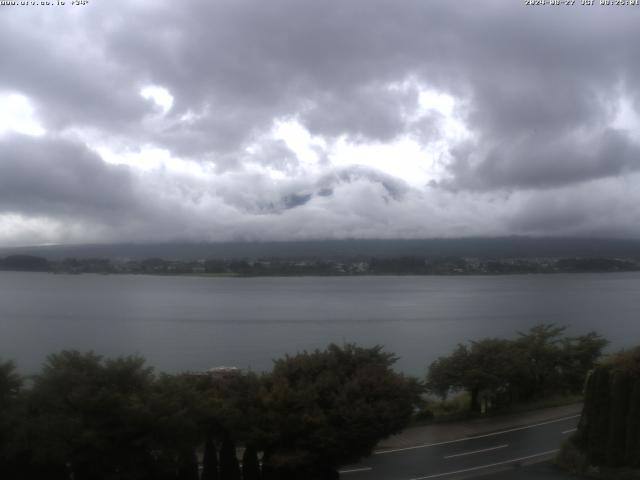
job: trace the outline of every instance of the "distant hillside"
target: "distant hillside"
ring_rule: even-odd
[[[0,270],[21,271],[50,271],[50,264],[46,259],[39,257],[28,255],[14,255],[4,258],[0,258]]]
[[[574,257],[625,257],[640,258],[640,240],[568,238],[501,237],[495,238],[422,239],[414,240],[347,240],[264,242],[140,244],[82,245],[46,246],[38,247],[0,248],[0,257],[11,255],[37,255],[53,260],[71,257],[85,258],[136,259],[155,257],[166,259],[187,260],[206,258],[316,258],[331,259],[352,258],[360,256],[381,258],[410,256],[429,257],[449,256],[491,258]]]

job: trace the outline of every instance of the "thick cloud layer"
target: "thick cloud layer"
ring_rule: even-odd
[[[129,2],[92,1],[86,6],[2,6],[0,18],[0,204],[0,244],[85,241],[211,240],[368,237],[418,237],[504,234],[638,236],[640,161],[640,61],[635,47],[640,40],[640,6],[523,6],[523,2],[487,1],[472,5],[447,1],[333,0],[322,2],[291,0],[193,0],[184,5],[166,1],[137,0]]]
[[[82,145],[63,140],[35,139],[20,134],[4,138],[0,145],[0,204],[8,211],[27,215],[34,214],[74,216],[84,216],[111,219],[136,206],[137,201],[131,174],[125,167],[105,164],[98,155]]]

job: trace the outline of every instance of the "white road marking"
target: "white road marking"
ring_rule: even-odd
[[[501,431],[457,439],[453,440],[434,443],[401,448],[387,450],[377,451],[372,454],[376,455],[385,454],[411,450],[431,447],[455,443],[482,438],[485,438],[503,434],[537,427],[560,422],[571,419],[580,417],[580,413],[576,415],[570,416],[543,422],[527,426],[517,427]]]
[[[372,469],[372,467],[364,467],[360,468],[344,470],[340,470],[339,473],[341,474],[345,474],[358,472],[367,471],[371,471]]]
[[[520,461],[542,456],[549,455],[558,451],[558,449],[548,451],[536,454],[518,458],[485,465],[455,471],[442,473],[419,477],[413,478],[410,480],[423,480],[440,477],[479,470],[507,464]]]
[[[573,428],[573,429],[566,430],[561,432],[561,434],[565,435],[566,434],[571,433],[577,430],[577,428]]]
[[[505,445],[501,445],[473,451],[456,454],[445,456],[444,455],[444,459],[456,458],[458,457],[480,453],[491,451],[499,449],[506,448],[510,445],[506,444],[503,444]]]

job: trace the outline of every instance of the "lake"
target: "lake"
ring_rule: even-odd
[[[258,371],[270,368],[272,359],[304,349],[322,348],[331,342],[354,342],[365,347],[379,344],[401,356],[396,368],[411,374],[423,376],[430,361],[451,351],[457,343],[489,336],[509,336],[543,321],[567,325],[571,334],[595,330],[607,337],[615,348],[640,344],[640,273],[474,276],[215,278],[118,275],[64,275],[0,272],[0,359],[14,359],[23,373],[36,372],[48,354],[64,349],[92,350],[105,355],[141,354],[160,371],[202,370],[215,366],[237,366]]]

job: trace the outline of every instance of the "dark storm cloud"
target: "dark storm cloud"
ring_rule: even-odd
[[[612,178],[582,183],[578,186],[564,187],[547,191],[543,196],[532,191],[516,194],[511,208],[505,217],[505,222],[509,230],[517,234],[534,235],[586,235],[624,237],[638,235],[636,226],[640,220],[640,212],[637,208],[640,197],[637,185],[640,178],[636,173],[623,180]]]
[[[622,86],[630,97],[639,95],[632,79],[637,67],[632,46],[640,37],[633,21],[621,11],[577,9],[569,11],[534,11],[516,3],[486,2],[477,10],[447,2],[334,2],[280,2],[196,2],[194,8],[176,10],[167,6],[150,8],[154,15],[138,16],[138,29],[126,23],[111,33],[108,52],[122,64],[143,66],[150,79],[167,86],[176,97],[175,117],[206,104],[208,112],[188,127],[177,128],[164,138],[167,143],[189,152],[199,149],[227,149],[244,142],[257,130],[268,128],[274,118],[295,116],[314,134],[386,141],[408,131],[407,113],[415,101],[415,92],[389,89],[389,85],[411,78],[423,85],[469,98],[470,105],[465,119],[484,145],[501,144],[512,150],[523,135],[547,141],[579,128],[605,129],[611,106]],[[200,142],[188,135],[193,131]],[[168,39],[166,47],[158,39]]]
[[[35,138],[21,135],[13,135],[6,138],[0,138],[0,213],[34,214],[56,217],[95,217],[108,222],[133,213],[136,204],[133,178],[126,167],[108,165],[95,153],[87,149],[84,145],[63,140]]]
[[[371,140],[384,142],[393,140],[397,136],[406,132],[410,123],[406,118],[408,113],[415,109],[417,103],[418,93],[414,88],[410,92],[391,90],[384,85],[371,86],[367,85],[359,89],[350,91],[326,94],[325,98],[318,98],[315,103],[299,116],[299,120],[314,134],[332,137],[338,137],[345,134],[355,141],[362,141]]]
[[[135,2],[118,10],[104,3],[85,16],[73,37],[85,42],[98,41],[83,53],[70,41],[47,42],[37,31],[25,33],[21,25],[5,31],[4,42],[26,42],[27,51],[47,51],[47,55],[5,56],[3,71],[16,72],[3,78],[5,86],[24,89],[49,103],[46,109],[62,125],[76,117],[76,123],[121,122],[122,129],[133,129],[132,120],[149,112],[135,90],[147,82],[166,86],[176,99],[165,129],[132,132],[147,140],[168,146],[180,154],[196,156],[214,152],[231,152],[271,126],[276,118],[297,118],[314,134],[386,141],[411,130],[407,116],[415,105],[416,90],[388,88],[407,79],[470,100],[465,119],[483,143],[515,148],[522,135],[551,140],[573,129],[588,127],[600,128],[609,113],[606,103],[614,99],[622,86],[631,97],[640,98],[633,79],[638,67],[632,46],[640,37],[636,24],[626,11],[578,8],[561,11],[527,9],[519,3],[489,1],[475,8],[448,2],[390,1],[313,2],[285,0],[258,2],[246,0],[194,1],[186,9],[169,2]],[[178,121],[184,114],[193,114],[189,122]]]
[[[473,158],[476,153],[472,144],[456,151],[456,160],[450,167],[455,179],[450,185],[443,181],[443,185],[480,190],[502,188],[546,188],[606,177],[623,175],[640,170],[640,144],[630,139],[628,134],[610,129],[605,129],[592,136],[577,135],[546,140],[535,138],[526,138],[518,142],[505,142],[493,148],[473,166]]]
[[[195,238],[320,237],[338,235],[422,236],[468,234],[623,231],[624,214],[611,215],[607,223],[592,212],[601,211],[584,192],[585,185],[596,188],[605,205],[619,213],[638,208],[621,197],[635,190],[640,155],[636,133],[615,122],[622,99],[640,111],[640,64],[635,46],[640,42],[639,9],[606,7],[526,8],[521,2],[487,1],[475,4],[446,1],[349,0],[308,1],[294,0],[194,0],[183,6],[172,2],[137,0],[129,2],[97,2],[79,9],[4,8],[0,23],[0,93],[15,92],[28,96],[47,135],[39,138],[8,137],[0,140],[0,203],[2,211],[31,215],[67,215],[108,224],[120,215],[141,222],[113,229],[113,238],[169,237],[175,230]],[[368,167],[339,168],[331,164],[330,147],[339,141],[378,145],[409,137],[427,145],[447,137],[445,114],[418,105],[423,89],[449,95],[456,101],[452,114],[470,133],[470,138],[447,142],[443,159],[424,158],[443,167],[438,177],[423,191]],[[65,139],[73,137],[136,152],[144,146],[160,147],[212,169],[198,179],[165,171],[141,173],[132,168],[109,166],[88,148]],[[284,141],[271,137],[275,124],[297,121],[320,141],[312,148],[320,160],[310,169]],[[138,93],[148,84],[167,88],[175,101],[166,115]]]
[[[29,97],[36,103],[38,114],[49,128],[59,130],[72,126],[94,127],[115,130],[126,130],[143,115],[150,110],[148,105],[139,95],[135,85],[130,85],[137,80],[120,65],[106,59],[101,51],[102,39],[82,34],[78,24],[74,29],[73,19],[62,17],[64,25],[56,25],[53,18],[41,19],[21,15],[28,13],[4,8],[0,24],[0,42],[4,52],[0,57],[0,91],[19,92]]]
[[[640,40],[639,34],[627,12],[587,8],[560,12],[508,12],[506,16],[493,16],[469,26],[466,35],[479,41],[471,41],[461,58],[466,64],[464,77],[469,82],[471,103],[467,121],[477,140],[469,145],[461,145],[452,150],[454,160],[450,165],[451,179],[444,184],[458,188],[546,188],[550,186],[572,184],[596,178],[618,175],[638,169],[638,144],[630,140],[626,133],[613,131],[609,126],[615,117],[621,96],[637,99],[640,91],[631,79],[637,75],[639,64],[625,42]]]

